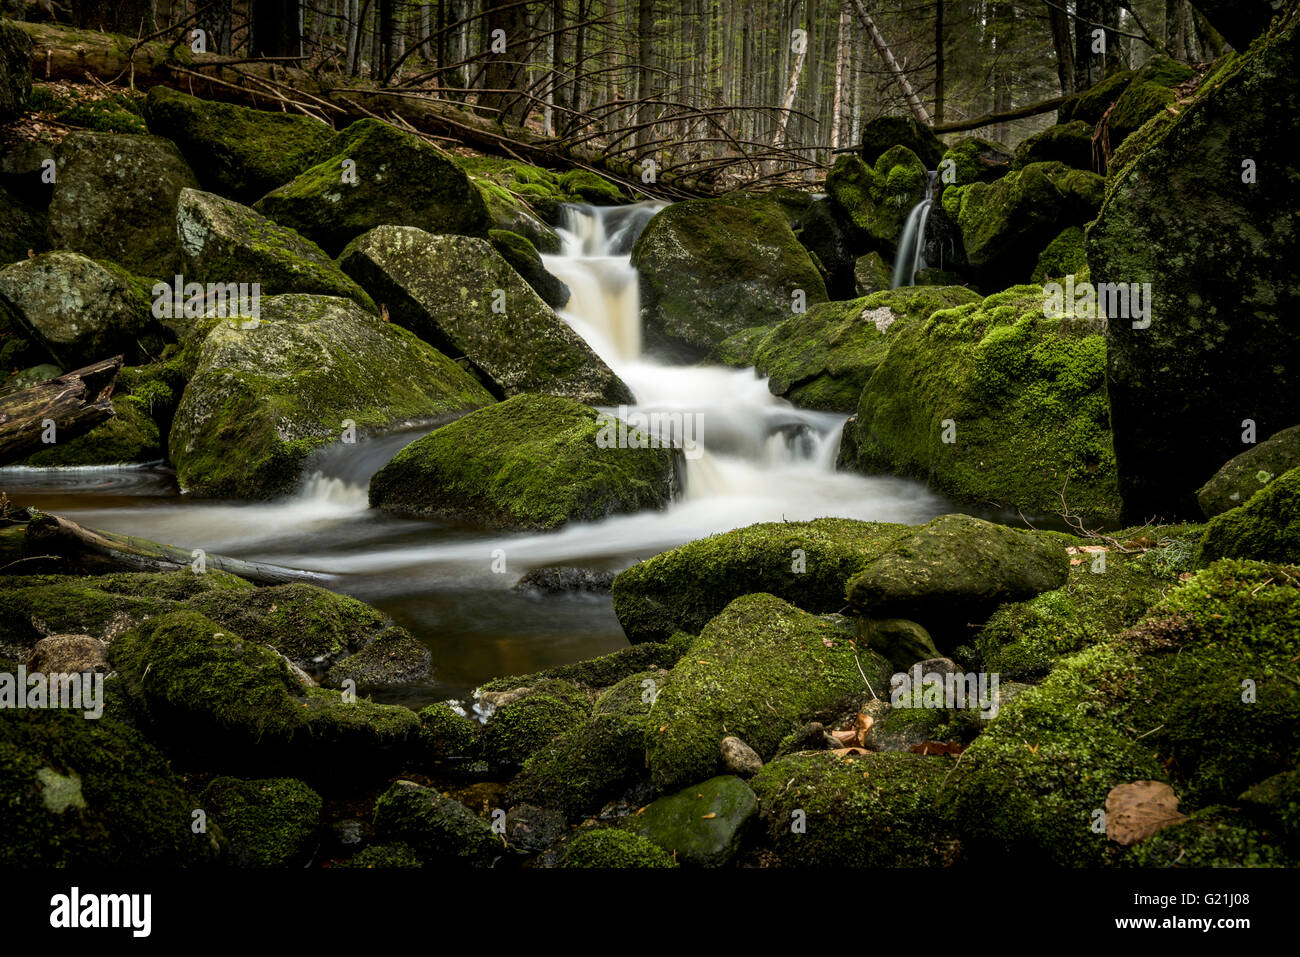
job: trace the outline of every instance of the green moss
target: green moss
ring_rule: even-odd
[[[1296,861],[1277,846],[1277,836],[1254,826],[1230,807],[1215,806],[1196,811],[1188,820],[1163,829],[1133,848],[1132,861],[1136,866],[1149,868],[1272,867],[1295,867]]]
[[[510,690],[516,688],[534,686],[539,680],[556,679],[571,682],[590,688],[607,688],[632,675],[654,668],[670,669],[685,651],[681,645],[664,642],[646,642],[596,658],[543,670],[530,675],[501,677],[485,683],[479,690],[485,692]]]
[[[612,714],[595,716],[560,736],[537,751],[511,783],[507,796],[509,805],[524,803],[559,810],[571,819],[597,810],[607,801],[616,797],[645,776],[647,736],[652,733],[651,722],[644,716]]]
[[[575,686],[568,694],[537,691],[497,708],[488,720],[482,734],[483,752],[491,760],[504,765],[522,765],[530,756],[586,718],[591,710],[590,700]]]
[[[593,172],[587,170],[575,169],[562,174],[559,178],[560,188],[583,201],[597,205],[617,205],[628,202],[629,198],[622,188]]]
[[[63,125],[102,132],[129,134],[144,134],[148,132],[142,115],[144,96],[135,90],[106,92],[69,85],[52,85],[35,83],[27,105],[29,110],[47,115]]]
[[[628,448],[599,446],[616,427],[600,420],[595,409],[562,397],[525,394],[468,415],[405,447],[370,480],[370,504],[400,514],[459,517],[498,527],[555,528],[569,521],[590,521],[612,514],[665,506],[672,495],[675,479],[673,451],[665,448],[631,447],[634,440],[648,445],[649,436],[629,428]]]
[[[906,530],[906,526],[841,519],[820,519],[809,522],[763,523],[691,542],[633,566],[616,576],[613,587],[613,608],[626,634],[632,642],[664,641],[677,632],[696,634],[735,598],[758,592],[770,593],[813,613],[834,612],[845,605],[844,585],[868,560]]]
[[[226,860],[235,867],[249,868],[301,867],[308,863],[315,850],[322,807],[321,797],[304,783],[291,778],[244,780],[228,777],[219,777],[212,780],[202,793],[200,804],[218,824],[228,841]]]
[[[477,756],[480,750],[482,726],[476,721],[454,711],[446,702],[426,706],[418,714],[421,729],[420,738],[422,745],[435,760],[468,759]]]
[[[1275,433],[1263,442],[1251,446],[1225,463],[1197,492],[1197,501],[1205,517],[1212,517],[1247,503],[1255,493],[1293,468],[1300,467],[1300,426],[1294,426]]]
[[[1079,119],[1070,122],[1052,126],[1022,141],[1016,148],[1013,169],[1018,170],[1031,163],[1055,161],[1083,170],[1094,170],[1092,135],[1093,126]]]
[[[769,841],[786,867],[932,867],[950,863],[955,855],[955,836],[941,786],[953,766],[952,759],[901,753],[880,753],[849,757],[823,752],[795,754],[767,764],[751,782],[762,807],[762,821]]]
[[[662,790],[671,790],[714,775],[718,766],[720,741],[728,735],[737,735],[762,757],[771,758],[784,735],[852,696],[869,694],[868,682],[883,688],[889,669],[886,662],[872,652],[855,648],[848,633],[771,595],[753,594],[734,600],[706,626],[685,657],[675,665],[654,704],[653,723],[659,727],[650,737],[647,757],[654,785]]]
[[[860,471],[913,475],[959,500],[1019,508],[1041,514],[1059,514],[1063,489],[1069,507],[1092,525],[1113,520],[1120,510],[1105,383],[1106,344],[1102,335],[1086,320],[1044,317],[1045,296],[1040,288],[1021,286],[989,297],[982,302],[937,312],[925,322],[903,327],[862,393],[853,448]],[[955,442],[942,441],[948,420],[955,425]]]
[[[939,167],[941,173],[951,170],[951,176],[943,180],[946,184],[959,186],[978,181],[991,181],[1005,174],[1010,167],[1010,156],[1003,147],[977,136],[968,136],[960,139],[947,148]],[[947,167],[948,160],[953,164]]]
[[[669,868],[677,866],[671,856],[655,843],[643,837],[626,831],[609,828],[586,830],[575,836],[569,843],[561,866],[567,868],[619,868]]]
[[[125,464],[156,461],[163,457],[162,440],[158,424],[150,416],[143,405],[150,397],[119,394],[112,397],[113,417],[86,433],[28,456],[21,464],[37,467]]]
[[[387,841],[406,843],[427,863],[487,866],[505,852],[504,844],[487,824],[462,804],[431,789],[405,781],[397,781],[376,803],[374,820],[376,832]]]
[[[418,869],[424,866],[418,854],[407,844],[398,842],[371,845],[347,860],[334,865],[343,868],[374,869]]]
[[[493,246],[510,265],[538,294],[546,303],[554,308],[561,308],[567,303],[570,294],[567,286],[556,277],[546,270],[537,249],[527,237],[511,231],[492,228],[489,232],[489,238]]]
[[[667,670],[652,670],[629,675],[604,691],[597,699],[591,711],[595,714],[621,714],[644,715],[652,712],[658,693],[662,690],[667,678]]]
[[[1059,121],[1063,123],[1073,120],[1080,120],[1092,126],[1096,124],[1109,106],[1117,100],[1134,78],[1134,71],[1118,71],[1105,78],[1089,89],[1073,96],[1059,108]]]
[[[1206,562],[1222,557],[1237,557],[1300,564],[1300,466],[1285,473],[1257,492],[1244,504],[1215,516],[1207,523],[1200,545],[1200,559]]]
[[[1060,281],[1070,274],[1077,274],[1087,268],[1086,253],[1084,247],[1084,233],[1082,227],[1072,226],[1064,230],[1044,248],[1030,277],[1031,282],[1037,283],[1055,280]]]

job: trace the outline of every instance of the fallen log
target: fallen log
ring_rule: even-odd
[[[1060,107],[1069,97],[1059,96],[1050,99],[999,112],[991,113],[965,120],[936,125],[931,129],[937,134],[965,131],[1040,114]]]
[[[261,562],[243,560],[155,542],[146,539],[82,527],[69,519],[46,513],[39,513],[27,524],[23,548],[24,557],[8,566],[7,574],[19,574],[38,571],[36,567],[23,567],[31,563],[39,563],[39,572],[55,570],[64,574],[96,575],[117,572],[168,572],[186,569],[198,574],[211,570],[223,571],[260,585],[276,585],[302,581],[321,582],[328,580],[328,576]]]
[[[120,355],[39,383],[31,387],[0,398],[0,466],[16,461],[50,444],[47,440],[52,422],[55,440],[61,442],[79,436],[114,415],[110,397],[124,358]]]

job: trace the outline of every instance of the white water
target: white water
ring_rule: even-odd
[[[936,171],[928,171],[925,196],[910,211],[899,241],[891,282],[891,288],[913,285],[917,272],[927,267],[923,256],[925,244],[925,231],[933,201],[934,186],[937,175]]]

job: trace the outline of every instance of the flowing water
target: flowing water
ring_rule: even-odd
[[[571,298],[560,314],[625,381],[636,398],[627,415],[659,413],[698,424],[699,447],[686,458],[682,497],[665,509],[576,524],[552,533],[502,533],[447,522],[400,520],[367,507],[368,478],[419,431],[329,449],[292,498],[255,504],[195,500],[177,492],[171,472],[160,467],[0,470],[0,485],[12,500],[66,515],[82,524],[242,558],[253,558],[320,573],[328,586],[381,608],[432,648],[437,674],[433,684],[376,697],[413,704],[460,696],[490,677],[527,672],[616,650],[627,645],[606,595],[543,596],[512,589],[522,574],[533,568],[566,564],[613,571],[689,540],[753,523],[832,516],[917,523],[947,511],[947,503],[912,481],[835,472],[834,464],[844,415],[801,410],[774,396],[754,370],[667,364],[642,355],[637,275],[628,258],[636,236],[659,206],[642,204],[617,208],[567,207],[560,254],[543,258],[547,268],[570,286]]]
[[[914,285],[916,272],[927,267],[924,257],[926,227],[933,202],[937,171],[928,171],[924,197],[910,211],[900,237],[891,280],[891,288]]]

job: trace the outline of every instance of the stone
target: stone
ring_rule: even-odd
[[[740,850],[746,827],[758,812],[757,799],[748,785],[737,776],[727,775],[713,778],[651,803],[639,816],[637,834],[656,843],[683,865],[712,868],[725,866]]]
[[[720,750],[723,767],[731,774],[745,778],[751,777],[759,771],[763,765],[762,758],[740,738],[732,735],[724,738],[721,743]]]

